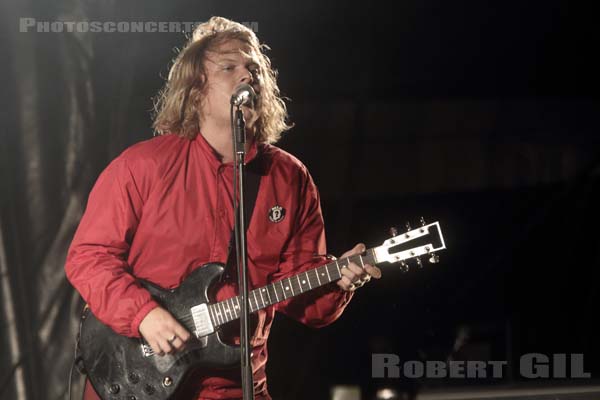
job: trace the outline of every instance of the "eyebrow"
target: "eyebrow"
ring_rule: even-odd
[[[231,58],[219,58],[218,61],[221,62],[238,62],[238,60]]]
[[[239,60],[231,58],[223,57],[217,60],[216,59],[217,63],[228,62],[235,63],[239,62]],[[258,62],[257,62],[251,58],[245,58],[244,61],[245,64],[255,66],[259,66]]]

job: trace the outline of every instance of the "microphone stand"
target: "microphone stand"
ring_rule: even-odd
[[[233,199],[235,208],[237,196],[236,192],[239,192],[239,200],[237,204],[234,230],[235,236],[238,273],[238,283],[241,300],[240,329],[241,363],[241,369],[243,400],[254,400],[253,380],[251,364],[251,356],[249,326],[249,315],[250,311],[247,268],[246,221],[244,202],[245,188],[245,150],[246,136],[244,115],[239,104],[235,113],[235,122],[233,118],[233,109],[235,105],[231,104],[231,113],[234,157],[233,184]]]

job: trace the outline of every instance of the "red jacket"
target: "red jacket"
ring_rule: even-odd
[[[157,304],[137,281],[139,277],[167,288],[175,288],[195,269],[207,262],[226,262],[234,215],[232,204],[232,163],[222,164],[214,151],[200,133],[195,139],[189,140],[173,135],[159,136],[128,148],[105,169],[98,179],[89,197],[87,207],[68,252],[65,268],[68,279],[84,298],[97,318],[121,335],[139,337],[138,327],[141,321]],[[271,145],[252,145],[247,156],[247,163],[260,162],[264,172],[248,232],[248,256],[251,287],[255,288],[325,263],[326,248],[324,227],[317,189],[304,164],[284,151]],[[252,363],[257,397],[267,397],[265,367],[267,359],[266,343],[275,312],[282,312],[305,324],[316,327],[331,323],[339,317],[352,296],[331,284],[324,287],[259,311],[255,319],[256,328],[252,339],[253,353]],[[239,371],[216,372],[213,376],[198,376],[198,398],[220,399],[241,397]],[[223,300],[238,294],[234,283],[226,283],[217,291],[216,300]],[[283,219],[274,222],[268,217],[271,209],[278,206],[284,210]],[[233,330],[232,341],[238,341],[239,332]]]

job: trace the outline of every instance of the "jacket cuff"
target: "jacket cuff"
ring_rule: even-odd
[[[159,305],[155,300],[151,300],[143,305],[138,311],[133,319],[130,327],[131,331],[131,337],[141,337],[139,330],[139,326],[141,322],[146,316],[150,311],[159,306]]]

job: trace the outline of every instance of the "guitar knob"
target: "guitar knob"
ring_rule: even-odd
[[[144,388],[144,392],[149,395],[150,395],[154,394],[156,390],[155,389],[153,385],[147,384]]]
[[[420,257],[416,257],[416,259],[415,259],[417,264],[419,268],[422,268],[423,266],[422,261]]]
[[[164,387],[168,387],[172,385],[173,383],[173,381],[171,377],[167,376],[163,378],[163,385]]]
[[[401,272],[406,273],[409,271],[409,267],[406,263],[405,261],[401,261],[400,264],[400,268]]]
[[[131,383],[136,384],[139,382],[139,377],[136,373],[132,372],[128,374],[128,378]]]
[[[426,224],[426,223],[423,217],[421,215],[420,220],[421,226],[425,226]]]
[[[109,386],[109,389],[108,389],[111,394],[115,394],[119,393],[120,389],[120,386],[117,384],[113,384]]]
[[[390,227],[389,230],[389,234],[393,237],[397,236],[398,235],[398,231],[396,227]]]
[[[439,262],[439,256],[437,254],[433,253],[431,253],[431,256],[428,261],[433,264],[435,264]]]

